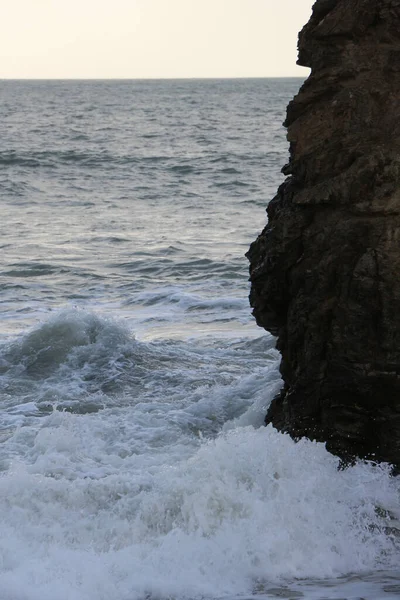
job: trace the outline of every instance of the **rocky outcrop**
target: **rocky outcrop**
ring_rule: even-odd
[[[311,75],[288,107],[286,124],[290,146],[290,162],[282,171],[288,177],[268,206],[268,225],[249,250],[251,289],[250,301],[258,324],[278,337],[277,346],[282,355],[281,371],[285,387],[269,408],[267,421],[296,437],[305,436],[326,442],[329,450],[344,457],[358,456],[400,464],[400,0],[316,0],[310,21],[300,33],[298,64],[311,67]]]

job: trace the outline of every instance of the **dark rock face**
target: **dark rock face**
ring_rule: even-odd
[[[344,457],[359,456],[400,464],[400,0],[317,0],[310,20],[299,36],[299,64],[311,67],[312,73],[288,108],[286,123],[290,145],[290,162],[282,171],[289,176],[267,208],[269,223],[248,252],[252,285],[250,299],[258,324],[278,336],[277,348],[282,352],[281,370],[285,387],[269,408],[266,421],[296,437],[305,436],[326,442],[329,450]]]

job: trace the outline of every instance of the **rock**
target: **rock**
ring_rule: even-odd
[[[282,392],[272,403],[265,421],[297,438],[303,436],[326,442],[328,450],[345,458],[357,456],[400,465],[400,0],[317,0],[310,20],[299,35],[299,65],[311,67],[311,74],[287,109],[286,125],[290,144],[290,162],[282,170],[288,177],[268,206],[268,224],[249,250],[251,289],[250,300],[257,323],[278,337],[277,346],[282,355],[281,369],[284,385]]]

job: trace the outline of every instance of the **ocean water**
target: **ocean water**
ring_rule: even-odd
[[[267,406],[281,385],[274,339],[255,325],[248,303],[248,268],[244,253],[266,221],[265,208],[282,179],[280,169],[289,157],[282,123],[286,105],[301,84],[300,80],[133,81],[0,81],[0,405],[0,600],[177,600],[216,599],[393,600],[400,597],[400,478],[391,478],[389,466],[359,463],[343,471],[322,445],[305,440],[298,443],[262,424]]]

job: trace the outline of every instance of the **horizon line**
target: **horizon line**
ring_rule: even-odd
[[[182,77],[0,77],[0,81],[165,81],[216,80],[238,80],[261,79],[305,79],[305,77],[300,75],[289,75],[267,76],[226,76]]]

